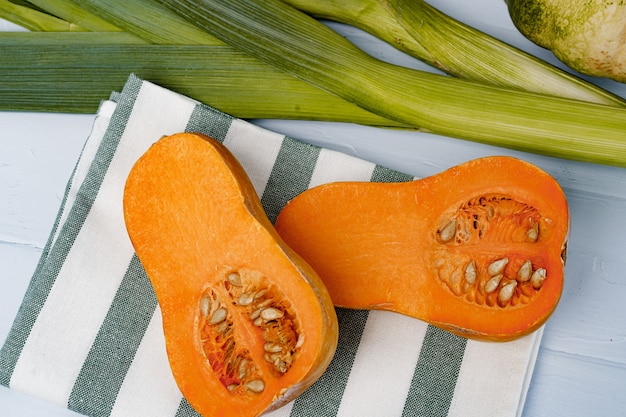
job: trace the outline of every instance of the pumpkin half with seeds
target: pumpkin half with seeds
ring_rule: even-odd
[[[204,416],[255,416],[279,407],[297,396],[321,376],[335,352],[338,333],[337,317],[330,297],[316,273],[282,241],[267,218],[251,183],[243,169],[228,150],[218,142],[198,134],[183,133],[165,137],[158,141],[136,162],[127,179],[123,197],[125,223],[134,248],[154,288],[161,310],[168,357],[173,375],[182,393],[195,410]]]
[[[285,241],[314,267],[324,282],[335,305],[348,308],[390,310],[420,319],[464,337],[484,340],[501,341],[510,340],[533,331],[543,324],[556,307],[562,291],[569,218],[567,201],[557,182],[538,167],[515,158],[494,156],[470,161],[424,179],[401,183],[342,182],[322,185],[306,191],[289,202],[278,216],[276,228]]]

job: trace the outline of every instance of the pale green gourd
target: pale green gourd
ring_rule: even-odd
[[[608,78],[626,83],[626,0],[506,0],[512,21],[523,35],[535,43],[550,50],[564,63],[573,69],[588,75]]]

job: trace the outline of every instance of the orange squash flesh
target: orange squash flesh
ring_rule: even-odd
[[[401,183],[344,182],[321,185],[304,192],[288,203],[278,217],[275,227],[286,243],[302,256],[317,272],[324,282],[336,306],[348,308],[389,310],[415,317],[464,337],[482,340],[505,341],[527,334],[541,326],[555,309],[562,291],[569,217],[566,199],[560,187],[552,177],[535,166],[515,158],[494,156],[473,160],[424,179]]]
[[[180,133],[160,139],[136,162],[127,179],[124,194],[124,216],[128,233],[138,256],[155,290],[161,311],[168,358],[173,375],[181,391],[194,409],[204,416],[256,416],[292,400],[321,376],[333,356],[337,342],[337,319],[332,302],[323,284],[311,267],[285,245],[270,223],[244,170],[226,148],[218,142],[200,134]]]

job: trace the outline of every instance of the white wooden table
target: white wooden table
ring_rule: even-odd
[[[433,174],[449,166],[480,156],[498,154],[519,156],[542,167],[556,177],[566,191],[571,211],[571,231],[564,291],[558,308],[547,324],[523,414],[526,417],[549,416],[557,417],[626,416],[626,214],[626,169],[580,163],[527,154],[426,134],[381,130],[346,124],[260,120],[257,124],[316,144],[333,148],[418,176]],[[5,339],[52,226],[68,179],[91,127],[95,115],[0,112],[0,344]],[[451,15],[555,63],[552,55],[531,44],[514,30],[502,0],[432,0],[433,4]],[[16,417],[36,416],[65,417],[77,414],[0,386],[0,415]],[[421,66],[396,51],[355,30],[342,28],[347,36],[381,59]],[[626,98],[626,85],[601,81],[603,86]],[[15,30],[12,25],[0,20],[0,30]]]

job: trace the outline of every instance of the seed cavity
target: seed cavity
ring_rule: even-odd
[[[507,195],[494,193],[476,196],[455,209],[455,213],[450,213],[450,219],[440,226],[436,231],[436,238],[440,243],[461,245],[467,243],[485,243],[506,241],[510,243],[521,243],[534,242],[539,240],[541,215],[537,209]]]
[[[463,297],[469,302],[492,307],[496,306],[503,307],[529,303],[537,292],[542,288],[547,274],[544,268],[533,269],[533,262],[529,259],[519,260],[509,257],[501,257],[495,261],[491,261],[480,264],[474,258],[463,263],[464,267],[455,269],[453,265],[444,262],[437,267],[435,262],[431,265],[437,270],[437,276],[453,294]],[[507,270],[507,265],[512,266]]]
[[[220,380],[225,389],[232,395],[257,395],[265,390],[267,375],[274,374],[278,376],[288,372],[296,360],[305,340],[295,313],[281,291],[258,271],[240,269],[224,272],[215,285],[206,290],[198,302],[198,340],[201,345],[208,365]],[[262,357],[253,357],[239,337],[251,337],[258,337],[258,342],[265,353]]]
[[[464,299],[468,302],[488,307],[499,308],[515,308],[520,305],[531,303],[543,286],[548,273],[544,269],[542,254],[537,253],[535,258],[530,254],[539,251],[533,244],[542,240],[542,236],[550,232],[551,223],[534,207],[509,195],[499,193],[477,194],[442,214],[442,220],[432,232],[434,241],[442,245],[435,245],[430,260],[430,268],[435,272],[435,276],[451,293]]]

